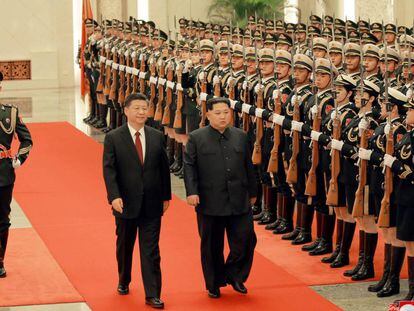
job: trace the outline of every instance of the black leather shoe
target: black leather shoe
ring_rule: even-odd
[[[261,206],[253,205],[252,208],[252,212],[254,216],[260,214],[262,211]]]
[[[340,252],[336,258],[330,265],[331,268],[338,268],[343,267],[347,265],[349,265],[349,253],[342,253]]]
[[[247,289],[244,285],[243,283],[239,282],[229,282],[229,283],[233,288],[235,291],[243,294],[247,294]]]
[[[363,263],[364,257],[364,253],[361,251],[359,254],[358,261],[355,267],[352,269],[344,271],[343,275],[347,277],[351,277],[356,274],[357,274],[361,267]]]
[[[146,298],[145,301],[146,305],[148,305],[153,308],[159,309],[163,309],[164,307],[164,303],[161,299],[157,298]]]
[[[293,229],[293,224],[284,219],[282,219],[279,225],[273,232],[273,234],[284,234],[292,231]]]
[[[292,245],[302,245],[308,243],[312,241],[312,237],[311,232],[306,231],[302,230],[294,240],[292,241]]]
[[[321,238],[316,238],[318,239],[315,239],[312,243],[305,245],[302,247],[302,251],[309,251],[307,252],[314,250],[317,246],[318,248],[319,243],[321,242]]]
[[[282,236],[282,239],[285,240],[294,240],[299,234],[301,229],[298,227],[296,227],[293,231],[289,233]]]
[[[253,220],[256,221],[257,221],[261,220],[264,215],[264,211],[262,210],[261,212],[253,216]]]
[[[275,215],[267,211],[265,211],[263,216],[258,223],[260,225],[266,225],[270,224],[275,221]]]
[[[332,242],[329,242],[322,238],[318,246],[314,249],[309,252],[309,255],[312,256],[316,256],[328,254],[332,252]]]
[[[278,218],[277,220],[270,224],[266,225],[265,229],[268,230],[272,230],[272,231],[276,229],[279,225],[281,221],[281,218]]]
[[[337,244],[337,245],[334,251],[330,256],[322,258],[321,261],[323,263],[331,263],[335,260],[338,255],[340,251],[340,244]]]
[[[121,295],[125,295],[129,294],[129,287],[130,286],[126,285],[119,284],[117,290],[120,296]]]
[[[7,275],[5,268],[3,267],[4,268],[0,268],[0,278],[5,278]]]
[[[220,290],[219,288],[215,288],[213,289],[209,289],[208,292],[208,296],[211,298],[215,299],[220,298],[221,295]]]

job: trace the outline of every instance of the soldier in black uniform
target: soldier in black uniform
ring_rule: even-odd
[[[6,271],[4,267],[4,262],[9,232],[10,222],[10,218],[12,195],[15,179],[15,169],[19,168],[26,160],[32,147],[32,141],[30,133],[28,129],[21,119],[17,107],[8,105],[0,104],[0,278],[6,277]],[[15,134],[20,142],[18,153],[12,156],[11,145]],[[3,80],[3,75],[0,71],[0,92],[1,90],[1,83]]]

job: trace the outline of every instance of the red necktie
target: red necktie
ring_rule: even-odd
[[[143,164],[143,151],[141,142],[140,137],[140,133],[138,132],[136,132],[135,136],[135,143],[138,154],[141,164]]]

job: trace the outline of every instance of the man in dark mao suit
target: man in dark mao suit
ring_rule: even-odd
[[[256,241],[253,224],[251,205],[255,202],[257,188],[247,135],[242,130],[230,126],[231,112],[229,100],[224,98],[212,98],[207,103],[207,116],[211,125],[192,132],[187,143],[184,158],[185,183],[187,195],[187,202],[196,208],[199,233],[201,240],[201,258],[204,277],[209,297],[214,298],[220,298],[220,288],[230,283],[235,290],[241,293],[247,293],[244,283],[250,273]],[[225,262],[223,252],[225,231],[227,234],[230,252]]]

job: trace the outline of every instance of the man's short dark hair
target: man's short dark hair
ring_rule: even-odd
[[[222,97],[215,97],[217,98],[212,98],[207,101],[206,104],[207,111],[213,110],[213,106],[216,104],[222,103],[227,104],[228,107],[230,107],[230,100],[226,98]]]
[[[149,106],[149,102],[148,99],[144,94],[140,93],[132,93],[126,98],[124,104],[124,108],[126,107],[128,108],[134,100],[138,100],[145,101]]]
[[[3,81],[3,77],[4,78],[2,73],[0,70],[0,82]]]

